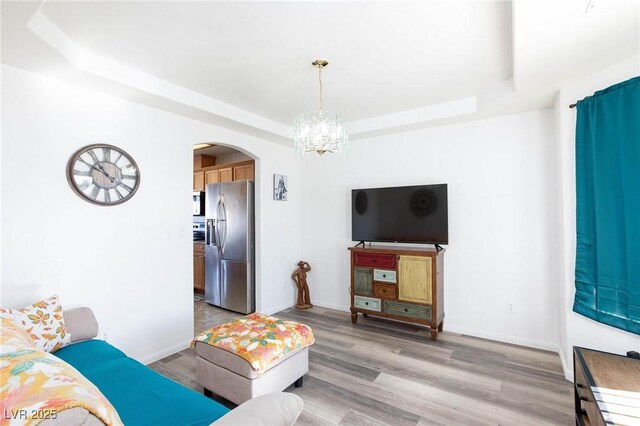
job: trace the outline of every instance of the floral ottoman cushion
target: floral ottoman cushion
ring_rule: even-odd
[[[219,325],[196,336],[193,343],[202,342],[234,354],[246,360],[257,374],[261,375],[281,359],[291,353],[312,345],[315,341],[312,330],[308,325],[290,321],[285,321],[259,313],[254,313],[225,324]]]

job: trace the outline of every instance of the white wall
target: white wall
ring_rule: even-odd
[[[567,379],[572,377],[572,346],[581,346],[623,354],[630,350],[640,350],[640,336],[594,321],[572,311],[575,288],[574,279],[576,247],[575,162],[575,136],[576,110],[568,108],[570,104],[609,86],[636,76],[640,73],[639,56],[634,56],[562,87],[556,101],[556,115],[558,119],[557,172],[559,179],[558,221],[559,225],[559,270],[560,328],[560,349]]]
[[[300,167],[289,148],[71,85],[2,65],[2,148],[1,159],[2,211],[2,263],[1,306],[18,307],[54,293],[60,296],[63,306],[88,305],[94,309],[102,328],[109,331],[109,340],[135,358],[148,362],[185,347],[193,335],[191,207],[193,144],[212,140],[223,141],[256,157],[257,217],[257,309],[269,314],[294,304],[294,287],[289,277],[300,255]],[[111,143],[129,152],[138,163],[141,173],[141,186],[133,199],[119,206],[101,207],[86,203],[73,193],[66,182],[65,167],[70,155],[80,147],[97,142]],[[274,173],[288,174],[290,183],[289,202],[272,201],[272,177]]]
[[[557,350],[558,342],[558,325],[555,210],[554,116],[551,109],[501,117],[352,142],[349,157],[345,159],[305,158],[303,162],[303,205],[304,223],[302,255],[314,267],[309,276],[312,300],[315,304],[346,310],[349,306],[349,258],[346,247],[351,246],[350,191],[355,188],[438,183],[449,183],[449,243],[445,257],[444,282],[445,304],[445,329],[504,341]],[[507,298],[514,303],[516,314],[506,313]]]

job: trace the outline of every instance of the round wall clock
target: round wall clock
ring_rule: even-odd
[[[136,163],[129,154],[117,147],[105,144],[94,144],[82,148],[72,155],[67,166],[67,179],[73,191],[86,201],[99,205],[108,206],[120,204],[131,198],[138,189],[140,182],[140,173]]]

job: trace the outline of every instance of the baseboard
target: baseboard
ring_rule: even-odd
[[[315,306],[333,309],[345,312],[350,312],[350,308],[349,305],[341,305],[314,300],[312,300],[312,304]],[[269,315],[273,315],[273,314],[286,309],[292,308],[295,305],[289,304],[288,305],[284,305],[273,309],[267,310],[266,314]]]
[[[293,304],[287,303],[289,304],[284,304],[278,307],[269,309],[265,312],[261,312],[267,315],[272,315],[276,313],[292,307],[293,307]]]
[[[572,369],[573,368],[568,365],[567,364],[565,360],[564,354],[561,348],[559,350],[559,354],[561,361],[564,374],[565,378],[569,381],[573,382],[573,378],[574,378]]]
[[[185,342],[177,344],[147,356],[137,359],[141,363],[145,365],[152,363],[181,351],[190,347],[193,339],[190,339]]]
[[[456,333],[461,334],[507,343],[523,346],[559,353],[559,346],[546,342],[514,336],[505,335],[498,333],[488,332],[476,329],[465,327],[448,324],[445,319],[444,330]]]
[[[314,300],[312,302],[314,306],[322,307],[327,308],[333,309],[345,312],[350,312],[350,306],[348,305],[342,305],[326,302]]]
[[[560,354],[560,350],[559,346],[550,343],[535,340],[489,332],[471,328],[447,324],[445,320],[445,331],[477,337],[507,343],[555,352]],[[350,306],[315,300],[311,302],[316,306],[333,309],[345,312],[350,312]],[[567,370],[564,364],[564,359],[561,355],[561,359],[565,373],[565,377],[567,377]]]

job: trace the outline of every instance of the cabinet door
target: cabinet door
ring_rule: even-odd
[[[205,285],[205,258],[204,254],[200,253],[195,253],[193,258],[194,262],[194,290],[200,290],[204,291]]]
[[[219,171],[217,170],[210,170],[205,172],[205,182],[206,184],[217,183],[220,181],[219,178]]]
[[[432,258],[424,256],[400,256],[398,267],[399,275],[398,280],[399,292],[398,299],[418,303],[432,304],[432,273],[433,271]]]
[[[193,190],[196,191],[204,191],[205,189],[204,176],[204,172],[200,171],[198,172],[194,172],[193,177]]]
[[[368,295],[372,294],[372,269],[354,268],[354,290],[355,294]]]
[[[238,166],[233,168],[233,181],[242,180],[254,180],[254,164],[248,164],[246,165]]]
[[[233,180],[233,170],[232,166],[227,168],[219,169],[219,182],[229,182]]]

